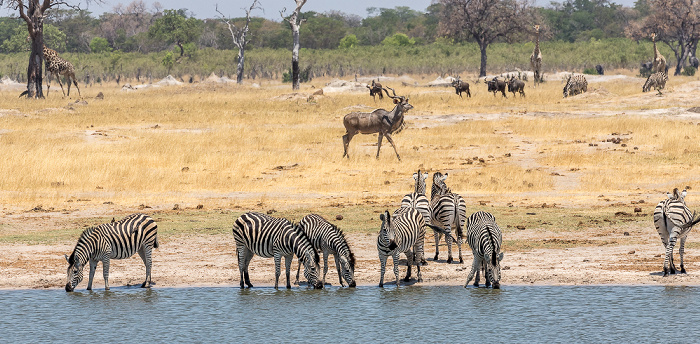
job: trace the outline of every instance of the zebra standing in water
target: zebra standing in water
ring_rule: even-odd
[[[433,176],[433,181],[431,193],[432,224],[444,228],[444,232],[451,234],[454,227],[457,234],[457,244],[459,252],[459,262],[463,263],[462,251],[461,246],[463,235],[462,229],[466,218],[466,205],[464,200],[460,195],[452,193],[445,183],[448,173],[442,174],[436,171]],[[446,235],[445,239],[448,249],[448,256],[447,263],[453,262],[452,251],[452,243],[453,239],[452,235]],[[442,231],[434,230],[436,251],[434,259],[437,262],[439,254],[439,245],[442,235]]]
[[[384,277],[387,259],[390,255],[393,258],[394,272],[396,279],[396,285],[400,286],[399,277],[399,270],[398,265],[400,253],[405,253],[407,258],[407,274],[403,281],[408,282],[411,276],[411,265],[415,264],[417,269],[417,278],[418,282],[422,281],[420,266],[424,253],[425,222],[422,214],[415,209],[411,208],[400,208],[395,211],[393,216],[387,211],[380,215],[382,222],[377,241],[377,247],[381,268],[380,281],[379,286],[383,288]]]
[[[476,273],[474,285],[478,287],[480,279],[480,271],[483,266],[487,288],[491,283],[495,289],[500,288],[500,262],[503,258],[503,253],[500,252],[502,237],[501,231],[497,224],[493,215],[487,212],[482,211],[478,211],[469,216],[467,223],[467,239],[473,254],[473,261],[472,268],[468,276],[464,287],[466,288]]]
[[[233,233],[236,244],[240,277],[240,287],[244,289],[244,283],[249,287],[253,287],[249,279],[248,266],[254,254],[267,258],[274,257],[276,273],[275,278],[275,288],[277,288],[281,272],[280,268],[281,258],[285,257],[286,277],[286,287],[291,289],[290,278],[290,268],[294,254],[304,264],[305,268],[304,274],[308,281],[316,289],[324,288],[318,277],[319,265],[319,257],[307,235],[299,228],[284,218],[275,218],[264,214],[253,212],[249,212],[240,216],[235,222],[233,229]]]
[[[684,247],[687,236],[693,225],[700,221],[700,217],[694,221],[693,217],[694,215],[686,205],[684,199],[687,193],[685,189],[680,194],[676,187],[671,194],[667,194],[667,199],[663,200],[656,206],[653,217],[654,223],[664,245],[665,251],[665,255],[663,267],[664,276],[668,276],[669,272],[675,275],[676,269],[673,260],[673,250],[676,242],[680,237],[680,245],[679,249],[680,261],[680,273],[685,273],[683,257],[684,255]]]
[[[310,214],[301,219],[298,225],[306,234],[310,239],[315,250],[323,252],[324,268],[322,283],[325,285],[325,280],[328,269],[328,255],[333,254],[338,274],[340,286],[344,286],[343,279],[347,282],[349,287],[355,287],[356,283],[354,277],[355,257],[348,244],[344,234],[340,229],[319,215],[315,214]],[[301,264],[299,260],[296,281],[298,284]]]
[[[89,261],[90,269],[87,290],[92,290],[92,284],[97,264],[102,261],[103,267],[103,275],[105,283],[105,290],[110,290],[108,282],[110,259],[126,259],[138,252],[146,267],[146,278],[141,287],[147,288],[156,283],[151,282],[152,249],[159,247],[157,235],[157,226],[152,218],[144,214],[132,214],[119,221],[104,224],[84,230],[79,239],[70,257],[64,256],[69,264],[67,271],[67,283],[64,290],[71,293],[83,278],[83,269]]]

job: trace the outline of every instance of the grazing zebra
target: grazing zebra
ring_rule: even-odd
[[[156,283],[151,282],[152,249],[159,247],[157,235],[157,226],[152,218],[144,214],[132,214],[119,221],[104,224],[84,230],[79,239],[70,257],[64,256],[69,264],[67,271],[67,283],[64,290],[71,293],[83,278],[83,269],[89,261],[90,269],[87,290],[92,290],[92,284],[97,264],[102,261],[103,267],[103,275],[105,283],[105,290],[110,290],[108,282],[110,259],[126,259],[138,252],[146,267],[146,278],[141,287],[147,288]]]
[[[656,206],[653,217],[655,226],[660,236],[665,249],[665,255],[663,268],[664,276],[668,276],[669,272],[674,275],[676,270],[673,260],[673,250],[676,242],[680,237],[680,245],[679,249],[680,261],[680,273],[686,273],[683,260],[684,252],[684,247],[687,236],[693,225],[700,221],[700,218],[694,220],[693,215],[685,203],[686,189],[679,193],[677,188],[673,190],[673,194],[667,194],[668,198],[662,201]]]
[[[661,90],[665,88],[666,83],[668,79],[668,74],[662,71],[661,72],[657,72],[650,75],[643,86],[643,92],[649,91],[652,87],[660,93]]]
[[[411,276],[411,265],[416,265],[418,282],[422,281],[420,266],[420,260],[422,259],[424,252],[425,223],[422,214],[413,208],[400,208],[395,211],[393,216],[387,211],[380,215],[382,222],[377,241],[377,247],[381,268],[380,281],[379,286],[383,288],[384,277],[387,259],[390,255],[393,258],[394,272],[396,279],[396,285],[400,286],[399,277],[399,270],[398,265],[400,253],[405,253],[407,258],[407,274],[403,281],[408,282]]]
[[[253,212],[249,212],[240,216],[235,222],[233,229],[233,233],[236,244],[240,277],[240,287],[244,289],[244,283],[249,287],[253,287],[249,279],[248,266],[254,254],[267,258],[274,257],[276,273],[275,278],[275,288],[278,288],[278,283],[281,272],[280,268],[281,258],[285,257],[286,277],[286,287],[291,289],[290,278],[290,268],[294,254],[304,264],[305,268],[304,276],[315,289],[320,289],[324,286],[318,278],[319,262],[319,257],[307,235],[299,228],[284,218],[275,218],[264,214]]]
[[[459,252],[459,262],[463,263],[462,249],[461,246],[463,235],[462,229],[466,218],[466,205],[464,200],[460,195],[452,193],[445,183],[448,173],[443,174],[439,172],[435,172],[433,176],[433,181],[431,193],[432,224],[444,229],[442,230],[434,230],[436,251],[434,259],[437,262],[439,254],[439,244],[443,232],[452,234],[452,228],[456,228],[457,238],[456,242]],[[448,256],[447,263],[453,262],[452,251],[452,235],[446,235],[445,240],[448,247]]]
[[[480,271],[483,266],[487,288],[491,283],[495,289],[500,288],[500,262],[503,258],[503,254],[500,250],[502,239],[501,231],[497,224],[493,215],[487,212],[482,211],[478,211],[469,216],[467,220],[467,239],[473,254],[473,261],[472,268],[468,276],[464,287],[466,288],[476,273],[474,285],[478,287],[480,279]]]
[[[343,279],[347,282],[349,287],[356,287],[356,282],[354,278],[355,257],[348,244],[343,232],[335,226],[319,215],[314,214],[310,214],[301,219],[298,225],[306,234],[310,239],[315,250],[323,252],[324,267],[322,283],[325,285],[325,279],[328,269],[328,256],[333,253],[338,274],[340,286],[344,286]],[[301,264],[299,261],[296,278],[298,284]]]
[[[565,98],[569,96],[573,96],[587,92],[587,87],[588,83],[584,75],[578,74],[574,75],[573,72],[568,78],[563,90],[563,97]]]

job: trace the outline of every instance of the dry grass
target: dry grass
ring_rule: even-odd
[[[439,89],[395,86],[400,94],[408,94],[415,109],[408,114],[406,130],[394,136],[403,161],[397,161],[390,145],[385,139],[380,159],[376,160],[376,136],[358,135],[350,144],[351,159],[342,159],[342,116],[359,106],[390,108],[389,100],[375,103],[365,94],[333,94],[308,101],[305,97],[289,100],[274,99],[289,92],[289,85],[263,84],[262,89],[236,86],[177,86],[126,93],[114,87],[83,89],[87,105],[71,104],[54,93],[47,100],[18,100],[13,93],[4,91],[0,102],[0,124],[0,188],[5,206],[77,207],[71,200],[88,199],[84,205],[112,202],[125,208],[145,203],[169,207],[173,204],[253,207],[259,204],[277,204],[279,208],[312,207],[336,202],[392,204],[413,188],[411,174],[417,169],[449,171],[448,186],[472,199],[494,199],[502,204],[520,201],[529,204],[546,202],[563,203],[582,197],[594,205],[598,194],[613,192],[644,192],[684,185],[696,186],[697,158],[700,151],[695,120],[681,120],[671,117],[656,118],[624,112],[673,107],[685,104],[672,96],[696,78],[675,77],[669,83],[669,91],[662,97],[640,91],[642,79],[589,83],[589,94],[568,99],[561,99],[561,82],[551,81],[534,90],[528,82],[526,98],[492,96],[483,84],[472,84],[472,99],[460,99],[449,89]],[[620,136],[627,147],[601,141]],[[106,95],[104,100],[91,99],[100,90]],[[313,84],[320,87],[329,80],[317,80]],[[604,110],[619,113],[594,116]]]

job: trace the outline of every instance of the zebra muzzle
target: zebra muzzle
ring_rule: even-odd
[[[393,241],[393,240],[389,242],[388,248],[391,250],[393,250],[397,248],[398,246],[395,241]]]
[[[66,292],[71,292],[75,289],[69,284],[71,283],[67,283],[65,287]]]

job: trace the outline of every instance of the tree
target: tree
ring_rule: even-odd
[[[280,13],[283,19],[289,23],[291,27],[293,40],[292,59],[292,84],[294,90],[298,90],[300,86],[299,83],[299,51],[300,47],[299,38],[299,32],[301,24],[304,20],[299,16],[302,7],[306,2],[308,0],[295,0],[296,6],[290,17],[285,18],[284,13],[287,9],[283,9]]]
[[[27,36],[26,27],[21,26],[16,28],[14,34],[8,39],[3,42],[1,47],[3,52],[15,52],[30,51],[30,44],[27,40]],[[45,24],[44,29],[44,40],[47,46],[57,51],[64,51],[66,47],[66,35],[53,25]]]
[[[43,81],[41,64],[43,60],[44,36],[43,29],[44,20],[49,9],[62,5],[71,7],[65,1],[61,0],[25,0],[7,0],[0,0],[0,6],[6,6],[14,10],[18,10],[20,16],[25,22],[31,43],[29,62],[27,72],[27,98],[44,98],[42,87]]]
[[[232,23],[231,19],[225,19],[222,13],[218,9],[217,5],[216,10],[221,16],[220,20],[227,24],[229,30],[234,44],[239,49],[238,54],[237,77],[237,83],[240,84],[242,83],[244,69],[245,49],[250,40],[246,37],[249,32],[249,27],[251,20],[250,14],[253,9],[262,9],[258,0],[254,0],[249,9],[244,9],[246,16],[246,20],[244,25],[241,29]]]
[[[92,53],[112,52],[112,48],[110,47],[109,43],[105,38],[99,37],[94,37],[91,41],[89,45]]]
[[[521,32],[529,30],[529,24],[535,21],[532,18],[533,14],[526,0],[438,0],[442,7],[440,27],[443,34],[458,41],[464,41],[468,39],[474,39],[479,46],[481,55],[480,72],[479,77],[486,76],[487,55],[486,50],[489,45],[499,39],[507,39]]]
[[[700,0],[649,0],[647,3],[650,15],[641,21],[628,28],[628,35],[635,39],[647,38],[653,33],[657,33],[657,41],[662,41],[674,52],[677,62],[674,75],[680,75],[687,62],[689,57],[694,57],[700,37]]]
[[[170,10],[164,10],[163,16],[157,19],[149,29],[149,37],[164,41],[169,44],[176,44],[180,49],[180,57],[184,56],[184,49],[183,44],[196,41],[201,34],[201,26],[199,20],[193,17],[187,18],[182,11]]]

